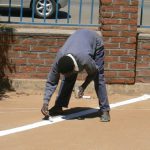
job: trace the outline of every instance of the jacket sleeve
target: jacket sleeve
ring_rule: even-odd
[[[88,75],[87,76],[83,84],[82,85],[83,88],[85,89],[88,85],[94,78],[97,72],[98,72],[98,68],[94,60],[89,56],[88,60],[87,58],[88,61],[86,62],[85,69]]]
[[[92,76],[93,75],[96,73],[98,68],[97,67],[96,63],[92,57],[88,56],[88,58],[86,55],[86,61],[84,67],[88,75]]]
[[[44,103],[47,103],[48,104],[51,98],[51,97],[56,89],[59,81],[60,75],[58,71],[57,64],[56,60],[55,62],[52,66],[52,68],[48,75],[48,78],[46,82],[45,90],[44,99]]]

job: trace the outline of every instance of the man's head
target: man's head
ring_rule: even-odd
[[[74,66],[75,68],[73,60],[68,56],[64,56],[60,58],[58,62],[58,71],[65,76],[67,76],[71,75],[74,71]]]

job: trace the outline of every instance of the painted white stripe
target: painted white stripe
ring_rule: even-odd
[[[59,116],[48,119],[50,120],[45,120],[31,124],[19,127],[6,130],[4,130],[0,131],[0,136],[3,136],[15,133],[21,132],[32,129],[47,125],[53,124],[59,122],[69,119],[71,119],[85,115],[93,113],[98,111],[99,108],[98,107],[95,109],[90,109],[83,111],[82,111],[68,115],[64,116]],[[143,101],[146,100],[150,100],[150,95],[143,95],[143,96],[120,102],[114,103],[115,104],[110,104],[110,107],[113,108],[125,105],[131,104],[137,102]]]
[[[128,100],[120,102],[114,103],[115,104],[110,104],[110,107],[113,108],[125,105],[131,104],[137,102],[146,100],[150,99],[150,95],[144,94],[146,95],[140,96],[142,97],[135,98]]]

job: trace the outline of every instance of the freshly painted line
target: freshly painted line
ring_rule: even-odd
[[[137,102],[146,100],[150,99],[150,95],[144,94],[146,95],[140,96],[142,97],[135,98],[128,100],[120,102],[114,103],[115,104],[110,104],[110,107],[113,108],[125,105],[131,104]]]
[[[0,131],[0,136],[3,136],[15,133],[21,132],[32,129],[47,125],[53,124],[59,122],[66,120],[72,119],[78,117],[93,113],[97,112],[99,108],[98,107],[94,109],[90,109],[83,111],[82,111],[68,115],[64,116],[59,116],[48,119],[50,120],[45,120],[37,122],[32,124],[26,125],[19,127],[14,128],[6,130],[4,130]],[[117,102],[113,104],[110,104],[110,107],[113,108],[121,106],[126,105],[133,103],[142,101],[150,99],[150,95],[143,95],[143,96],[135,98],[128,100],[123,101],[121,102]]]

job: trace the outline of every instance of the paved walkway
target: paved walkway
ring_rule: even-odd
[[[94,110],[92,114],[90,113],[83,117],[74,116],[63,120],[60,120],[63,118],[58,117],[51,121],[55,122],[47,124],[47,120],[45,125],[37,126],[34,123],[45,122],[42,119],[43,115],[39,112],[42,104],[42,99],[43,95],[38,94],[34,95],[22,93],[11,92],[5,94],[0,102],[0,133],[8,131],[13,130],[17,127],[25,127],[28,125],[35,125],[35,128],[27,130],[9,134],[4,135],[0,137],[0,145],[1,149],[14,150],[70,150],[101,150],[99,149],[106,150],[149,150],[150,145],[149,141],[150,137],[149,132],[150,134],[150,120],[147,118],[150,118],[150,95],[145,96],[141,95],[127,95],[113,94],[109,95],[109,99],[112,107],[111,114],[111,121],[108,123],[104,123],[100,122],[96,109],[98,105],[97,100],[91,96],[91,99],[76,99],[72,96],[68,110],[65,110],[67,117],[71,114],[75,114],[91,110]],[[54,104],[55,94],[50,104],[50,108]],[[58,122],[55,121],[59,118]]]

